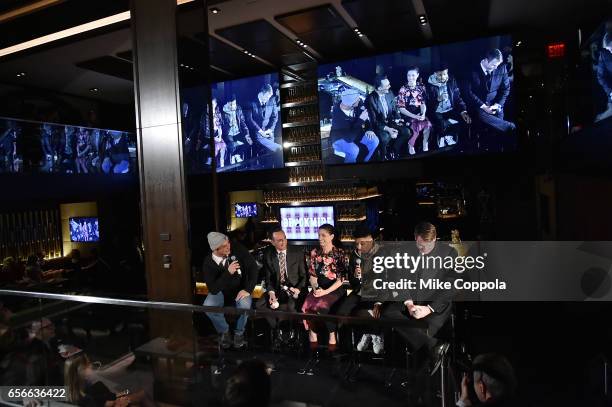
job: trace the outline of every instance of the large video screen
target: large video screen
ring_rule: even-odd
[[[283,156],[281,134],[279,74],[273,73],[263,75],[216,83],[212,87],[213,132],[209,132],[209,120],[207,112],[207,96],[204,88],[183,89],[182,100],[183,127],[185,146],[184,150],[188,161],[187,167],[193,172],[206,172],[212,169],[212,156],[216,157],[216,172],[259,170],[283,167]]]
[[[71,242],[98,242],[100,239],[99,227],[98,222],[98,218],[94,217],[75,217],[69,219],[70,239]]]
[[[607,129],[607,136],[611,128],[612,120],[612,18],[606,22],[600,25],[586,41],[583,47],[588,51],[588,64],[592,71],[590,76],[591,82],[594,86],[591,87],[594,113],[585,122],[592,121],[595,125]],[[584,105],[584,99],[579,104]]]
[[[334,210],[333,206],[318,206],[316,207],[284,207],[280,208],[280,212],[281,226],[288,239],[295,240],[313,240],[318,239],[318,229],[320,225],[329,224],[334,225]]]
[[[13,173],[34,172],[76,174],[128,174],[136,171],[136,141],[135,134],[121,131],[27,121],[5,118],[0,118],[0,173]]]
[[[440,154],[450,154],[513,151],[516,147],[516,129],[512,104],[513,77],[512,40],[510,36],[496,36],[471,41],[430,47],[323,65],[318,70],[319,108],[323,158],[327,164],[386,161]]]

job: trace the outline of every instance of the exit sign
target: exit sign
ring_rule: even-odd
[[[547,45],[547,57],[550,58],[560,58],[565,56],[565,43],[553,43]]]

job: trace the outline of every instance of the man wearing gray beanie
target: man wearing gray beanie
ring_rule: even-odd
[[[205,258],[203,265],[203,279],[208,289],[208,294],[203,304],[204,306],[219,307],[225,307],[226,301],[240,309],[250,309],[252,302],[251,293],[255,287],[257,276],[257,264],[248,251],[238,244],[231,244],[227,236],[221,233],[212,231],[207,236],[207,240],[212,253]],[[211,321],[215,329],[220,336],[219,340],[222,348],[227,349],[232,345],[228,324],[223,313],[207,312],[206,314]],[[233,346],[240,349],[245,346],[244,332],[247,320],[247,314],[243,314],[238,318],[234,332]]]

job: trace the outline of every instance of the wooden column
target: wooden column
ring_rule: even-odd
[[[192,286],[188,245],[188,217],[181,123],[178,71],[177,67],[176,0],[131,0],[131,7],[135,94],[142,221],[143,225],[148,296],[150,300],[191,303],[193,290]],[[171,326],[173,321],[165,321]]]

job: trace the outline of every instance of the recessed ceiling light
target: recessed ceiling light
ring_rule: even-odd
[[[215,7],[211,8],[210,7],[210,11],[212,14],[216,14],[220,13],[221,10],[219,8]]]
[[[358,34],[359,37],[363,37],[365,35],[361,33]]]
[[[89,91],[95,93],[99,91],[99,88],[95,87],[94,88],[90,88]]]
[[[355,27],[354,30],[354,31],[358,33],[359,32],[359,28]]]
[[[421,24],[422,25],[426,25],[427,23],[427,19],[425,15],[419,15],[419,20]]]
[[[19,77],[23,77],[26,76],[26,73],[24,72],[20,72],[15,76]]]

